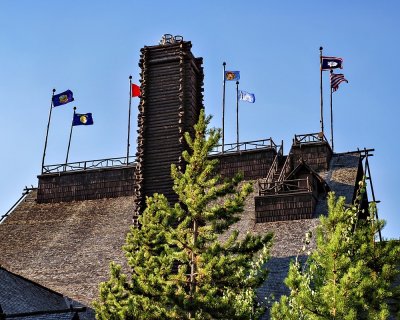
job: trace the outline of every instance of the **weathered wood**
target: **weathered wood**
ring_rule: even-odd
[[[202,104],[203,97],[202,93],[203,79],[202,59],[196,59],[190,51],[191,45],[188,41],[179,43],[148,47],[142,48],[140,61],[141,73],[141,88],[142,94],[138,117],[138,138],[137,157],[138,169],[135,177],[139,183],[135,189],[137,213],[144,209],[144,198],[155,192],[161,192],[165,194],[170,202],[174,202],[178,199],[172,190],[172,180],[170,176],[170,164],[183,165],[181,155],[182,151],[186,148],[183,137],[185,131],[193,132],[193,127],[197,120]]]
[[[134,190],[135,182],[135,166],[101,169],[95,169],[83,171],[69,172],[61,174],[46,174],[38,176],[39,180],[37,198],[37,203],[52,203],[96,199],[109,198],[132,195]]]
[[[309,219],[313,217],[314,209],[315,211],[316,200],[312,192],[298,192],[298,193],[274,195],[256,196],[255,199],[255,214],[257,223],[264,222],[268,222],[290,220]]]
[[[317,171],[326,170],[329,168],[329,163],[332,157],[333,153],[328,142],[324,141],[319,142],[305,143],[299,145],[293,144],[291,152],[292,152],[291,157],[292,155],[293,166],[296,166],[301,159],[308,164],[312,169]]]
[[[216,156],[209,157],[212,159],[217,157],[219,159],[219,163],[217,167],[217,170],[223,178],[230,178],[236,175],[237,173],[242,172],[245,180],[254,180],[266,177],[267,174],[275,156],[276,150],[272,148],[268,149],[252,150],[247,151],[237,152]]]

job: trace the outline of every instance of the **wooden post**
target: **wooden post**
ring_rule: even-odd
[[[239,151],[239,96],[238,98],[239,92],[239,88],[238,90],[239,85],[239,81],[236,81],[236,115],[237,133],[237,151]]]
[[[320,50],[320,116],[321,132],[324,133],[324,129],[323,114],[323,93],[322,76],[323,73],[322,68],[322,52],[323,48],[321,45]]]
[[[334,146],[333,129],[333,106],[332,102],[333,90],[331,82],[330,84],[330,108],[331,126],[331,143],[332,153],[334,150]],[[330,70],[330,75],[332,75],[333,71],[334,70]]]
[[[373,202],[377,203],[380,201],[376,201],[373,185],[372,180],[369,164],[368,158],[369,154],[367,149],[364,148],[365,156],[366,158],[365,163],[366,171],[368,171],[363,174],[366,174],[367,172],[368,176],[367,179],[369,180],[370,184],[370,188]],[[379,239],[381,243],[382,241],[382,239],[381,228],[379,228],[378,231]],[[376,208],[375,215],[377,220],[379,220],[377,206]]]
[[[225,145],[224,133],[225,129],[224,126],[225,118],[224,120],[225,114],[225,91],[226,79],[225,75],[226,69],[226,62],[223,62],[223,96],[222,121],[222,153],[224,153],[224,143]]]

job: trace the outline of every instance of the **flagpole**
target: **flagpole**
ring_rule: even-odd
[[[70,133],[68,146],[67,151],[65,163],[65,167],[67,165],[68,161],[70,147],[72,135],[73,128],[73,124],[75,117],[75,113],[76,107],[73,107],[73,120],[72,118]]]
[[[322,74],[323,74],[322,67],[322,52],[323,48],[322,46],[319,48],[320,52],[320,114],[321,112],[320,117],[321,130],[322,134],[324,133],[324,129],[323,114],[323,93]]]
[[[330,84],[330,107],[331,125],[331,145],[332,151],[334,151],[334,147],[333,130],[333,106],[332,101],[333,91],[332,84]],[[330,74],[332,75],[333,71],[334,70],[330,70]]]
[[[132,92],[132,77],[130,74],[129,78],[130,86],[129,103],[128,120],[128,130],[127,147],[127,156],[126,163],[128,166],[129,162],[129,158],[130,140],[130,126],[131,110]]]
[[[237,151],[239,151],[239,100],[238,96],[239,92],[238,86],[239,88],[239,81],[236,81],[236,113],[237,131]]]
[[[225,90],[226,80],[225,76],[226,66],[226,62],[223,62],[223,98],[222,115],[222,153],[224,153],[224,144],[225,142],[224,135],[225,127],[224,129],[225,115]]]
[[[49,129],[51,118],[52,111],[53,105],[53,100],[54,94],[56,90],[57,89],[53,89],[52,92],[52,96],[51,101],[49,114],[47,127],[46,134],[44,149],[42,160],[42,166],[41,171],[42,175],[44,171],[44,165],[46,152],[47,146],[48,137]]]

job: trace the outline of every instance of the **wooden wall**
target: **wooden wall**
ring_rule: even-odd
[[[137,185],[135,190],[136,202],[136,215],[143,211],[146,196],[150,196],[157,192],[164,194],[172,204],[178,200],[177,195],[172,191],[173,182],[171,178],[171,164],[175,164],[184,168],[184,163],[181,154],[187,147],[183,136],[185,132],[193,132],[193,126],[197,122],[200,110],[203,105],[203,77],[202,58],[195,58],[191,52],[191,42],[179,42],[176,43],[141,48],[141,58],[139,64],[141,68],[141,95],[138,118],[138,133],[137,160],[138,168],[136,177]]]
[[[292,146],[291,153],[294,169],[298,163],[301,158],[315,171],[325,171],[329,169],[329,164],[333,154],[328,142],[323,141],[316,143],[311,143],[293,144]]]
[[[313,196],[312,192],[301,192],[303,193],[285,194],[280,194],[260,196],[255,196],[255,209],[256,221],[257,223],[279,221],[291,220],[308,219],[312,218],[316,203],[316,200]]]
[[[219,158],[219,164],[217,169],[223,178],[231,178],[239,172],[243,173],[245,180],[254,180],[266,177],[276,154],[276,150],[273,148],[268,148],[266,149],[257,149],[253,150],[229,153],[210,156],[210,158]]]
[[[135,165],[124,167],[120,167],[66,172],[54,174],[44,174],[39,176],[37,199],[37,203],[50,203],[108,198],[110,198],[133,195],[135,183],[134,175],[135,169]]]

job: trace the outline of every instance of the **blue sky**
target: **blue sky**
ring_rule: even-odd
[[[60,92],[70,89],[74,92],[75,102],[53,110],[45,164],[57,164],[65,161],[73,106],[81,113],[92,112],[95,124],[87,127],[82,126],[74,128],[69,159],[75,161],[119,157],[126,155],[129,76],[138,84],[140,50],[144,45],[156,45],[163,34],[181,35],[193,44],[192,53],[204,59],[204,103],[206,112],[214,116],[212,126],[222,127],[222,62],[226,61],[228,70],[241,70],[240,89],[256,94],[256,103],[240,103],[240,141],[247,141],[271,137],[279,145],[282,139],[287,153],[294,135],[320,131],[319,47],[323,45],[325,54],[344,58],[344,73],[349,83],[343,83],[334,95],[334,121],[335,151],[342,152],[365,148],[375,148],[374,156],[369,158],[376,197],[379,201],[379,216],[388,222],[383,234],[387,238],[400,238],[399,208],[396,202],[399,174],[397,163],[400,156],[398,137],[400,91],[397,65],[400,43],[397,38],[400,31],[400,2],[396,1],[246,1],[111,1],[55,1],[1,0],[0,5],[0,107],[2,111],[0,173],[0,216],[19,198],[24,186],[37,185],[37,176],[40,172],[52,88]],[[235,85],[230,82],[227,87],[225,143],[236,142]],[[329,75],[324,72],[325,132],[329,140]],[[133,100],[131,142],[136,140],[137,100]]]

